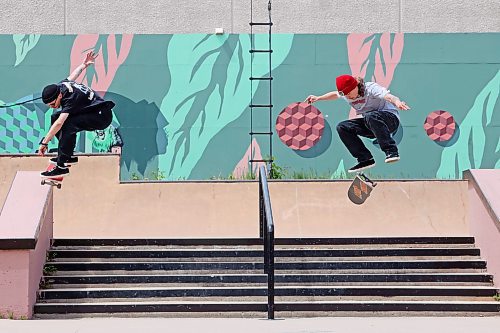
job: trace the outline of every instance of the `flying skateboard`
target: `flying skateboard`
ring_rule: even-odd
[[[62,186],[62,182],[64,178],[64,176],[54,176],[56,177],[47,178],[43,178],[41,181],[41,185],[47,185],[56,186],[59,190]],[[56,165],[51,163],[49,163],[49,165],[46,169],[46,171],[50,171],[56,167]]]
[[[377,184],[366,176],[363,172],[358,172],[355,177],[348,190],[348,198],[355,204],[360,205],[364,203],[370,195],[373,189]]]

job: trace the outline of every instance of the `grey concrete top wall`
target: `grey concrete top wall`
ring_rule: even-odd
[[[0,32],[4,34],[25,33],[56,34],[107,33],[169,34],[184,33],[213,33],[216,28],[223,28],[226,33],[249,33],[250,0],[207,0],[203,1],[191,0],[103,0],[99,1],[75,0],[0,0],[2,11],[2,22]],[[351,1],[331,0],[272,0],[272,9],[273,33],[339,33],[362,32],[500,32],[500,0],[478,0],[474,1],[456,0],[355,0]],[[253,0],[254,21],[267,21],[268,12],[267,8],[268,0]],[[266,32],[266,28],[260,27],[253,32]]]

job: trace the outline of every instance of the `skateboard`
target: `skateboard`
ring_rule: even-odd
[[[55,176],[57,177],[47,178],[43,178],[41,181],[41,185],[46,185],[56,186],[59,190],[62,186],[62,182],[64,178],[64,176]],[[47,171],[49,171],[55,168],[57,166],[54,164],[50,163],[46,170]]]
[[[370,195],[373,189],[377,184],[366,176],[364,173],[360,172],[356,174],[356,175],[348,190],[348,197],[353,203],[358,205],[363,204]]]

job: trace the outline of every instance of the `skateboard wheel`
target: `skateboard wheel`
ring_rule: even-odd
[[[42,180],[41,183],[41,185],[44,185],[45,184],[45,180]]]
[[[61,188],[61,184],[57,184],[57,188],[60,189]]]

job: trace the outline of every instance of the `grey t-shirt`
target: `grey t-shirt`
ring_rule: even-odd
[[[399,112],[396,106],[388,101],[384,100],[385,95],[389,93],[387,89],[374,82],[365,82],[365,96],[357,98],[353,100],[343,97],[356,111],[356,115],[362,115],[367,112],[372,111],[383,111],[390,112],[394,114],[399,118]]]

